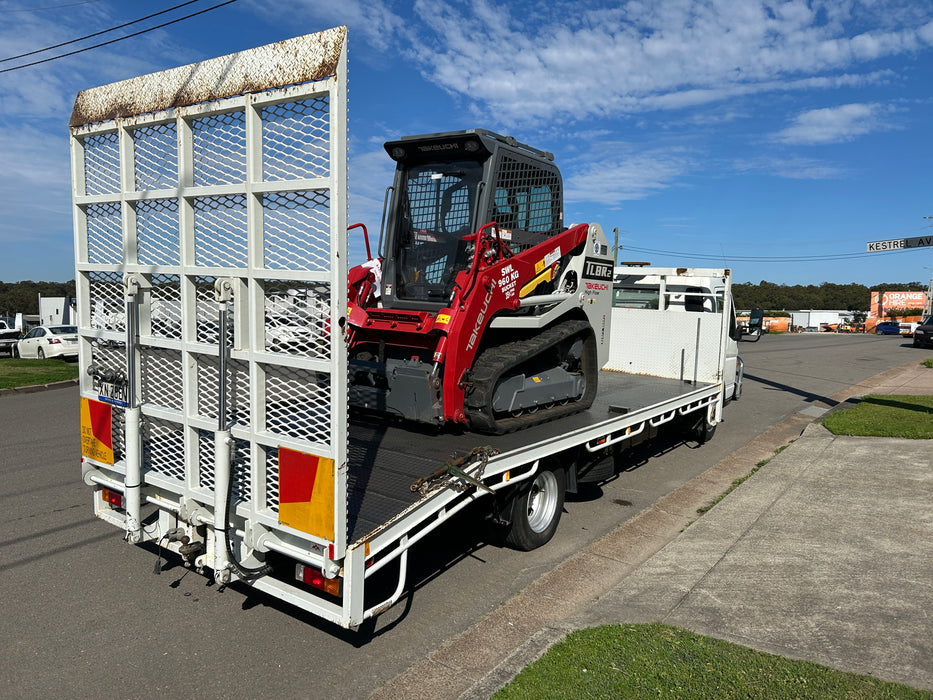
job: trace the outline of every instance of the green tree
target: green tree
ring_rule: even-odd
[[[17,313],[32,314],[38,314],[39,297],[75,297],[75,283],[73,279],[67,282],[26,281],[9,283],[0,281],[0,316],[13,316]]]
[[[739,283],[732,285],[737,308],[744,309],[759,308],[772,311],[811,309],[843,310],[866,313],[869,309],[870,292],[891,290],[922,291],[926,289],[926,285],[920,282],[896,283],[886,283],[869,287],[857,283],[842,284],[826,282],[819,285],[784,285],[763,280],[757,284],[751,283]]]

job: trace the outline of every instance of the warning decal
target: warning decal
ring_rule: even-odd
[[[82,455],[86,458],[110,465],[114,463],[112,435],[112,408],[108,404],[82,397],[81,402],[81,445]]]
[[[279,522],[284,525],[332,542],[335,538],[334,527],[334,460],[285,448],[279,448]]]

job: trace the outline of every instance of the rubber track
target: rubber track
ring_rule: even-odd
[[[590,370],[587,380],[587,386],[582,399],[562,405],[558,404],[549,409],[539,408],[535,413],[526,413],[517,417],[507,416],[496,418],[491,408],[494,391],[498,380],[509,370],[525,363],[566,339],[584,333],[593,334],[589,324],[583,320],[570,320],[561,323],[535,337],[491,347],[482,352],[475,362],[470,374],[471,388],[468,392],[464,402],[466,413],[472,429],[479,432],[501,434],[569,415],[589,408],[594,398],[598,372]]]

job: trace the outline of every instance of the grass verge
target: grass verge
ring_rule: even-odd
[[[921,364],[928,368],[933,368],[933,357],[932,357],[923,361]]]
[[[788,659],[657,623],[646,625],[610,625],[572,633],[517,676],[514,681],[493,696],[497,700],[525,698],[705,698],[766,698],[779,700],[785,698],[927,698],[933,698],[933,694],[867,676],[838,671],[810,662]]]
[[[914,439],[933,439],[933,396],[893,395],[866,395],[855,407],[828,414],[823,420],[823,425],[834,434],[841,435],[895,437]]]
[[[697,514],[702,515],[710,510],[760,469],[771,461],[773,456],[757,463],[746,475],[737,478],[733,480],[731,486],[725,491],[708,504],[697,509]],[[774,456],[779,454],[789,446],[785,445],[775,450]]]
[[[13,388],[34,385],[39,385],[68,380],[77,378],[78,373],[78,367],[76,363],[71,363],[58,359],[37,360],[14,358],[0,359],[0,388]]]

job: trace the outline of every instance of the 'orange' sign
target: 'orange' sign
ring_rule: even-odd
[[[81,397],[81,437],[82,455],[87,458],[110,465],[114,463],[112,435],[112,407],[105,403]]]

